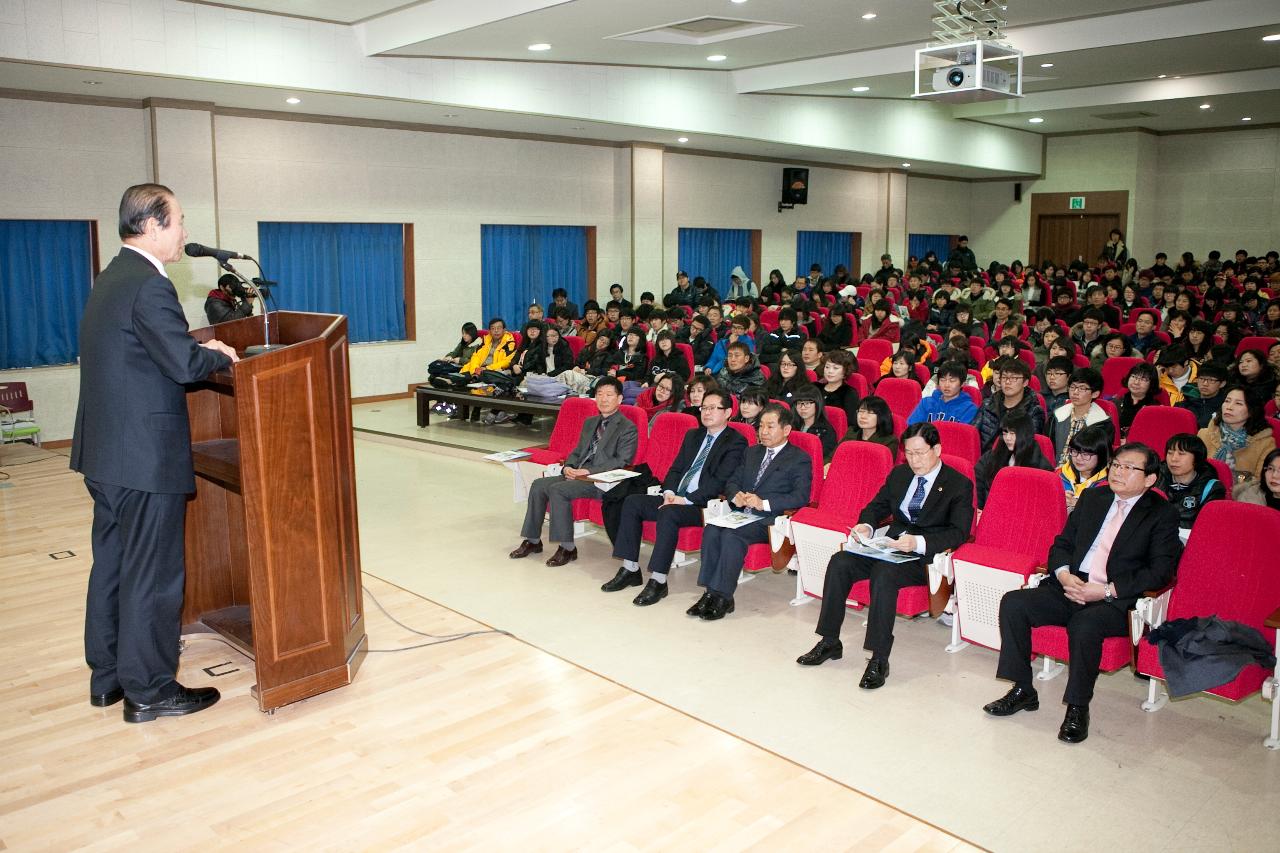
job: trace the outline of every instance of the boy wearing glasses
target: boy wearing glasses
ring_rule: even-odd
[[[1057,464],[1061,465],[1067,461],[1067,450],[1071,442],[1081,430],[1088,426],[1108,420],[1109,416],[1096,402],[1103,388],[1103,379],[1100,372],[1092,368],[1078,368],[1072,372],[1067,385],[1067,402],[1053,410],[1048,433],[1053,442]]]

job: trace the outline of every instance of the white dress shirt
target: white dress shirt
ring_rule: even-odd
[[[167,274],[163,264],[154,256],[148,252],[134,245],[126,243],[123,247],[133,251],[141,255],[151,263],[156,269],[159,274],[167,278]]]
[[[914,474],[903,501],[899,504],[899,509],[906,518],[912,519],[908,510],[911,499],[918,487],[919,477],[925,477],[925,501],[931,492],[942,467],[940,460],[930,471],[923,475]],[[924,537],[918,534],[914,534],[916,541],[914,552],[922,555],[926,553]]]

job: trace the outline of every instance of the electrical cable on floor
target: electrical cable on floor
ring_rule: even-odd
[[[369,653],[392,653],[413,650],[451,642],[471,637],[492,634],[504,635],[509,637],[514,636],[510,632],[498,629],[492,629],[472,631],[449,635],[436,635],[414,629],[401,622],[389,613],[372,592],[367,587],[362,586],[363,591],[373,602],[380,612],[398,626],[416,635],[432,638],[432,641],[394,649],[369,649]]]

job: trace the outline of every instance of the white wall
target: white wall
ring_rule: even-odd
[[[485,224],[595,225],[597,229],[597,281],[602,292],[614,281],[630,281],[629,171],[625,149],[248,118],[217,117],[216,126],[220,226],[223,244],[256,255],[258,221],[322,221],[409,222],[414,224],[417,341],[356,345],[351,352],[353,396],[403,392],[407,384],[425,376],[425,365],[455,343],[459,327],[466,321],[480,321],[480,225]]]
[[[778,268],[790,279],[797,270],[796,231],[801,230],[862,232],[862,271],[875,269],[885,241],[884,197],[881,174],[861,171],[811,168],[808,204],[778,212],[782,183],[782,164],[667,153],[664,159],[664,267],[667,276],[662,282],[637,282],[638,290],[670,291],[678,262],[678,229],[683,227],[761,229],[761,278],[766,280],[770,269]],[[728,271],[699,271],[723,293],[728,287]]]
[[[907,182],[907,229],[909,234],[939,234],[970,235],[971,226],[972,184],[965,181],[950,181],[909,176]]]
[[[1244,131],[1167,136],[1158,138],[1156,225],[1150,254],[1163,250],[1172,258],[1187,250],[1203,259],[1211,249],[1218,249],[1228,258],[1240,247],[1257,256],[1280,247],[1280,127]]]
[[[96,220],[101,262],[104,267],[121,248],[117,233],[118,205],[123,188],[149,179],[149,128],[145,111],[137,109],[85,106],[0,99],[0,218]],[[79,390],[79,369],[74,366],[0,372],[0,380],[27,382],[46,439],[70,438]]]

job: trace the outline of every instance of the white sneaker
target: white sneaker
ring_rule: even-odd
[[[494,417],[493,423],[498,425],[505,424],[513,420],[515,416],[512,412],[502,411],[496,413]]]
[[[482,417],[481,422],[485,425],[492,425],[496,422],[497,414],[493,411],[487,411]]]
[[[954,614],[945,611],[939,615],[937,622],[948,628],[953,627],[954,621]]]

